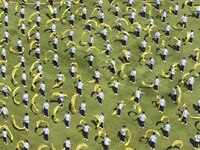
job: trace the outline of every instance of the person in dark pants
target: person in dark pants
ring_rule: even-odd
[[[173,103],[177,103],[178,93],[178,89],[176,85],[173,89]]]
[[[189,113],[187,109],[188,108],[184,108],[182,115],[182,121],[181,119],[182,123],[183,124],[187,125],[187,119],[190,114]]]
[[[43,128],[43,135],[45,142],[48,142],[49,138],[49,130],[48,126],[45,126],[44,130]]]
[[[138,116],[139,122],[139,126],[140,128],[144,128],[145,126],[146,116],[144,111]]]
[[[70,150],[71,146],[70,138],[68,136],[65,142],[65,150]]]
[[[29,150],[29,144],[28,140],[26,140],[24,141],[23,150]]]
[[[157,140],[156,133],[154,131],[151,136],[148,141],[149,141],[150,145],[150,148],[153,150],[155,150],[155,145]]]
[[[166,124],[165,124],[163,129],[164,131],[164,138],[170,139],[169,138],[169,134],[171,127],[169,123],[170,122],[166,122]]]
[[[194,149],[198,149],[199,148],[200,140],[200,135],[198,131],[195,136],[195,138]]]
[[[81,104],[80,109],[80,113],[82,118],[85,118],[86,114],[85,115],[86,109],[86,104],[84,100]]]
[[[24,126],[26,130],[29,130],[29,117],[28,113],[25,113],[25,115],[23,121]]]
[[[106,136],[103,140],[104,150],[109,150],[109,145],[111,144],[111,140],[109,138],[107,134]]]
[[[49,101],[47,99],[43,105],[43,109],[44,117],[49,118],[49,106],[50,108]]]
[[[7,131],[4,127],[2,134],[3,141],[6,146],[8,144],[7,139]]]
[[[123,143],[125,143],[126,134],[127,130],[125,125],[123,125],[122,129],[120,131],[120,141]]]
[[[64,117],[64,120],[66,128],[69,128],[70,127],[70,123],[71,117],[69,113],[70,112],[67,112]]]
[[[28,107],[28,100],[29,96],[28,91],[25,90],[23,96],[23,102],[26,108]]]
[[[90,126],[87,124],[86,123],[83,127],[83,132],[84,140],[88,141],[88,133],[90,129]]]

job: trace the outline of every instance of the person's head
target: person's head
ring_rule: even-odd
[[[6,131],[6,128],[2,129],[5,131]]]
[[[26,116],[28,116],[28,113],[25,113]]]
[[[145,114],[145,111],[141,112],[144,114]]]
[[[154,135],[155,135],[155,132],[151,133]]]
[[[125,124],[124,126],[123,124],[123,128],[126,128]]]
[[[67,140],[70,140],[69,136],[68,138],[67,136]]]

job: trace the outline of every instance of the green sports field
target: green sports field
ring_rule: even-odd
[[[131,141],[127,147],[138,150],[146,150],[150,148],[145,139],[140,140],[148,129],[152,129],[156,130],[161,134],[157,141],[156,146],[158,150],[164,150],[171,146],[175,140],[182,140],[184,144],[182,150],[189,150],[193,149],[193,144],[194,136],[198,130],[198,120],[193,119],[189,119],[187,126],[183,125],[178,121],[179,117],[178,115],[183,108],[183,104],[186,104],[191,115],[198,118],[198,113],[195,112],[194,103],[196,106],[200,96],[199,92],[200,86],[200,78],[195,76],[195,80],[193,93],[189,93],[185,85],[179,82],[182,78],[184,74],[177,68],[173,83],[167,78],[160,77],[162,70],[167,73],[172,64],[179,63],[184,56],[188,62],[185,69],[185,73],[190,72],[196,63],[191,58],[195,48],[199,48],[199,42],[200,30],[199,21],[195,17],[196,11],[187,5],[182,9],[183,0],[177,0],[173,3],[169,0],[165,0],[161,4],[161,10],[166,9],[168,12],[171,5],[173,9],[176,1],[179,3],[179,13],[176,18],[173,13],[168,13],[167,22],[171,25],[172,29],[169,39],[163,34],[165,27],[160,18],[160,13],[154,8],[155,0],[146,0],[146,3],[152,4],[152,8],[147,4],[147,13],[152,9],[151,13],[155,21],[155,26],[151,32],[151,37],[147,35],[148,46],[151,46],[151,53],[145,56],[147,64],[149,58],[153,57],[155,61],[155,68],[151,73],[144,61],[140,61],[140,55],[139,57],[141,43],[148,32],[142,30],[140,40],[133,33],[137,25],[131,25],[128,19],[131,13],[126,11],[126,1],[124,0],[113,2],[114,6],[117,2],[121,9],[119,16],[124,18],[128,21],[128,25],[123,21],[123,26],[124,30],[130,33],[126,48],[122,47],[121,42],[116,42],[117,39],[121,39],[123,34],[118,34],[118,31],[113,27],[117,25],[116,18],[113,13],[115,10],[108,0],[104,0],[103,9],[105,16],[104,22],[112,28],[111,32],[108,28],[108,38],[113,48],[109,59],[103,52],[105,49],[105,43],[98,33],[103,30],[103,26],[96,27],[94,23],[92,24],[93,30],[89,34],[85,28],[85,24],[80,15],[81,11],[75,11],[82,7],[79,3],[72,5],[71,12],[77,15],[74,28],[74,42],[78,44],[75,62],[78,64],[78,75],[80,75],[84,84],[85,84],[82,97],[77,96],[75,103],[77,113],[71,114],[70,104],[71,98],[76,92],[75,83],[78,79],[72,79],[69,72],[70,65],[73,61],[70,58],[70,51],[71,45],[67,46],[68,38],[61,40],[62,33],[72,27],[68,24],[69,13],[64,14],[65,22],[55,21],[57,28],[57,32],[59,39],[58,47],[59,65],[59,69],[54,68],[52,63],[45,62],[45,53],[49,50],[54,50],[52,44],[47,43],[53,38],[50,38],[50,32],[44,32],[44,30],[50,28],[52,22],[45,26],[46,22],[50,19],[51,14],[46,5],[42,4],[40,13],[42,20],[41,28],[39,29],[41,37],[40,45],[41,51],[41,61],[43,68],[43,79],[37,79],[36,89],[31,90],[32,82],[33,78],[29,74],[31,65],[36,61],[34,50],[29,54],[30,43],[34,40],[34,35],[36,28],[31,32],[32,38],[28,41],[28,36],[22,36],[21,31],[17,29],[20,18],[19,12],[15,16],[15,3],[9,2],[9,26],[8,30],[11,36],[9,45],[2,44],[6,47],[8,63],[6,63],[7,71],[6,81],[0,78],[0,83],[5,83],[13,89],[9,93],[9,98],[5,99],[1,93],[0,100],[5,101],[9,112],[8,122],[4,122],[2,116],[0,120],[0,125],[7,125],[13,135],[14,139],[12,143],[5,145],[0,140],[0,149],[5,150],[11,150],[15,149],[18,141],[27,139],[29,141],[31,150],[37,149],[40,145],[45,144],[50,147],[45,149],[51,149],[53,144],[56,149],[62,149],[67,136],[71,138],[72,150],[75,150],[78,145],[82,143],[88,144],[87,150],[102,150],[101,138],[95,139],[98,134],[99,129],[95,129],[94,120],[96,121],[94,115],[99,115],[103,112],[105,116],[105,131],[111,140],[110,150],[124,150],[125,148],[117,135],[124,124],[131,132]],[[122,50],[130,48],[131,52],[131,60],[130,64],[126,65],[124,70],[126,77],[119,73],[115,76],[123,86],[119,86],[119,93],[116,97],[111,87],[108,85],[113,76],[110,71],[105,68],[109,65],[110,58],[115,58],[117,72],[119,72],[123,63],[121,59],[124,55]],[[56,123],[50,118],[48,119],[43,117],[42,108],[46,99],[51,100],[50,107],[50,117],[58,103],[52,100],[57,100],[57,96],[53,99],[50,97],[53,92],[62,92],[68,95],[65,99],[64,108],[59,108],[57,113],[58,123]],[[137,87],[141,87],[141,91],[146,93],[142,95],[140,106],[146,113],[147,119],[145,129],[140,129],[137,120],[137,116],[134,112],[133,106],[134,102],[130,100]],[[20,61],[20,56],[10,52],[11,46],[16,52],[17,40],[20,36],[25,50],[24,54],[26,61],[26,69],[20,68],[16,73],[15,79],[19,82],[15,86],[11,81],[11,74],[14,68]],[[103,104],[100,106],[96,98],[96,93],[91,97],[95,84],[87,82],[93,80],[94,71],[97,67],[103,75],[100,81],[105,97]],[[84,141],[80,128],[77,127],[82,119],[78,111],[80,104],[84,99],[87,105],[86,116],[84,120],[92,129],[89,135],[89,141]],[[94,44],[99,50],[93,49],[92,54],[95,55],[94,66],[91,70],[86,59],[88,45],[84,45],[82,40],[89,42],[90,35],[94,36]],[[177,53],[173,48],[175,44],[174,37],[185,39],[189,30],[194,30],[194,40],[192,44],[181,45],[181,52]],[[160,128],[162,124],[156,125],[163,115],[168,116],[170,120],[171,129],[169,139],[164,139]],[[50,130],[49,141],[47,144],[40,134],[43,129],[39,129],[35,133],[36,122],[40,120],[48,121]],[[14,115],[17,125],[22,127],[23,117],[27,111],[30,117],[30,131],[19,131],[13,128],[11,114]],[[31,99],[38,91],[41,80],[46,82],[46,98],[36,97],[35,104],[39,111],[30,108],[31,104]],[[139,14],[144,3],[142,0],[135,0],[133,7],[137,10],[135,21],[140,23],[142,27],[146,27],[149,23],[148,19],[143,19]],[[29,107],[26,109],[22,103],[18,105],[14,104],[12,97],[13,91],[16,87],[20,87],[16,96],[17,101],[22,102],[23,93],[26,89],[29,93]],[[85,0],[85,5],[87,8],[87,20],[90,16],[100,24],[97,19],[99,15],[97,11],[91,16],[97,1],[89,0]],[[173,94],[173,87],[179,84],[182,91],[181,103],[178,105],[173,104],[172,98],[168,95]],[[163,114],[159,113],[158,109],[152,101],[157,101],[156,96],[158,95],[164,96],[166,101],[166,106]],[[182,14],[188,14],[188,22],[187,29],[175,30],[173,26],[180,22]],[[159,76],[161,84],[158,94],[151,88],[144,88],[143,81],[148,84],[154,83],[155,76]],[[163,62],[160,56],[161,51],[157,51],[157,48],[161,48],[161,41],[164,40],[169,52],[166,63]],[[53,89],[58,71],[62,71],[65,77],[65,81],[62,88],[57,88]],[[125,104],[120,118],[112,114],[117,103],[123,101]],[[71,118],[70,128],[66,129],[63,122],[64,114],[70,110]],[[128,77],[133,67],[137,70],[137,80],[136,84],[130,83]],[[31,4],[27,4],[25,8],[25,18],[28,18],[31,14],[35,12],[35,6]],[[157,30],[160,30],[162,34],[159,47],[152,39]],[[27,87],[23,87],[21,80],[21,74],[25,70],[28,76]],[[2,25],[1,23],[0,39],[4,39],[4,13],[1,17]],[[58,18],[62,18],[65,7],[60,8],[60,3],[55,4],[58,10]],[[26,35],[35,23],[34,21],[29,24],[25,20],[26,28]],[[49,60],[53,60],[53,54],[49,52],[46,56]],[[194,5],[200,4],[197,0],[195,0]],[[31,20],[37,20],[35,15]],[[34,69],[34,74],[36,74],[38,69]],[[34,0],[28,0],[29,3],[34,2]],[[82,32],[86,33],[82,39]],[[3,8],[3,3],[0,3],[0,7]],[[191,76],[186,76],[185,81],[189,78]],[[200,71],[198,67],[196,72]],[[21,9],[19,5],[18,11]],[[34,67],[37,68],[37,63]]]

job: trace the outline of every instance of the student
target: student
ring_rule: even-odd
[[[124,124],[120,131],[120,140],[124,145],[125,141],[127,130],[125,125]]]
[[[140,128],[144,128],[145,126],[145,122],[147,117],[146,116],[144,111],[138,116],[139,120],[139,126]]]
[[[84,100],[83,101],[81,104],[80,109],[81,117],[84,118],[85,118],[86,114],[85,115],[86,109],[86,104]]]
[[[187,24],[187,17],[185,13],[181,18],[182,22],[182,28],[183,26],[186,30]]]
[[[193,5],[193,0],[189,0],[189,4],[188,2],[189,7],[192,7]]]
[[[3,116],[4,121],[7,122],[8,114],[8,110],[4,104],[3,107],[1,109],[1,113]]]
[[[23,121],[24,126],[27,131],[29,130],[29,121],[30,119],[28,113],[25,113],[25,115]]]
[[[99,71],[100,70],[96,69],[94,74],[96,75],[94,75],[95,79],[95,83],[98,84],[99,84],[100,77],[103,76]]]
[[[198,131],[194,137],[195,138],[194,149],[198,150],[197,149],[199,148],[200,140],[200,135]]]
[[[90,36],[90,42],[88,43],[89,47],[92,47],[94,44],[94,38],[91,34]]]
[[[6,78],[6,72],[7,70],[5,64],[2,64],[1,69],[2,77],[4,81]]]
[[[26,61],[24,55],[22,53],[21,58],[21,67],[24,69],[26,66]]]
[[[104,98],[104,94],[102,90],[100,90],[100,92],[98,94],[97,98],[98,100],[100,105],[102,105]]]
[[[6,30],[8,27],[8,23],[9,21],[8,14],[5,14],[4,23]]]
[[[64,117],[64,120],[66,128],[69,128],[70,126],[70,124],[71,116],[68,111],[67,112]]]
[[[83,21],[86,21],[86,16],[87,10],[85,5],[82,9],[82,17]]]
[[[51,32],[56,32],[56,27],[55,22],[53,22],[51,28]]]
[[[132,6],[132,5],[134,2],[134,0],[129,0],[128,2],[128,6]]]
[[[133,24],[135,20],[136,13],[133,9],[131,15],[130,21],[132,25]]]
[[[70,150],[71,146],[70,138],[68,137],[67,136],[65,143],[65,150]]]
[[[135,30],[137,38],[140,38],[141,34],[141,26],[138,25]]]
[[[73,39],[74,35],[74,30],[72,28],[69,30],[68,37],[70,41],[74,41],[74,37]]]
[[[53,18],[56,18],[57,16],[57,8],[55,7],[53,7]]]
[[[35,7],[37,12],[40,12],[40,0],[37,0],[35,5],[37,6]]]
[[[178,40],[176,43],[176,50],[179,54],[180,53],[181,41],[181,39],[179,37]]]
[[[145,3],[142,7],[142,10],[141,15],[143,19],[146,19],[146,8],[147,10]]]
[[[77,92],[80,96],[81,98],[82,96],[82,89],[84,84],[83,83],[79,78],[77,85]]]
[[[40,52],[41,54],[40,49],[39,45],[37,45],[35,51],[35,55],[37,60],[40,60]]]
[[[103,129],[104,127],[104,119],[105,121],[104,113],[101,113],[100,117],[99,115],[100,126],[99,124],[100,129]]]
[[[169,38],[170,34],[171,27],[168,22],[166,26],[165,27],[166,31],[165,32],[167,38],[168,36]]]
[[[130,78],[130,82],[135,83],[136,83],[136,77],[137,73],[135,69],[136,68],[133,68],[129,76]]]
[[[175,5],[174,11],[174,15],[177,17],[179,9],[179,6],[177,2]]]
[[[113,57],[109,65],[110,67],[110,69],[111,73],[116,74],[115,65],[115,59]]]
[[[151,57],[149,59],[149,70],[152,71],[153,71],[154,65],[154,59],[155,58]]]
[[[200,17],[200,7],[197,7],[196,10],[196,17],[199,21]]]
[[[103,140],[104,148],[104,150],[109,150],[109,145],[111,144],[111,140],[109,138],[107,134],[106,136]]]
[[[160,35],[160,30],[158,30],[155,34],[155,41],[158,47],[159,44],[160,38],[161,33]]]
[[[90,54],[89,57],[89,62],[88,60],[89,64],[89,67],[92,68],[93,66],[94,58],[93,54]]]
[[[181,61],[180,70],[182,72],[184,72],[186,63],[187,63],[187,61],[185,57],[183,57]]]
[[[29,144],[28,140],[25,140],[23,144],[23,150],[29,150]]]
[[[188,92],[193,92],[194,78],[192,75],[188,80]]]
[[[101,11],[103,4],[103,0],[98,0],[97,5],[97,7],[101,8],[100,9]]]
[[[182,116],[183,116],[181,121],[183,122],[181,123],[187,125],[187,121],[188,115],[190,115],[187,109],[188,108],[184,108]]]
[[[23,102],[25,107],[27,108],[28,106],[28,102],[29,96],[28,91],[25,90],[23,96]]]
[[[7,46],[9,43],[9,35],[10,35],[7,29],[6,29],[4,33],[4,36],[6,44]]]
[[[54,68],[55,68],[59,69],[58,62],[58,56],[57,52],[54,52],[53,61]]]
[[[35,40],[39,43],[40,41],[40,34],[39,30],[36,30],[35,36]]]
[[[177,104],[178,93],[178,89],[176,85],[173,89],[173,103],[176,103]]]
[[[49,102],[50,101],[46,100],[43,105],[43,109],[44,117],[49,118],[49,106],[50,108]]]
[[[101,31],[103,40],[104,41],[106,42],[107,40],[107,30],[105,26],[104,29]]]
[[[62,72],[59,72],[57,75],[57,81],[56,79],[57,83],[58,83],[62,82],[64,74],[63,76]]]
[[[167,10],[166,12],[165,8],[162,14],[162,22],[165,23],[166,22],[167,14]]]
[[[74,45],[74,43],[71,48],[71,54],[70,52],[71,56],[70,56],[72,60],[75,60],[75,55],[76,57],[75,53],[76,55],[76,50],[77,50]]]
[[[165,48],[161,49],[163,53],[162,56],[163,63],[164,62],[166,62],[166,57],[168,54],[168,50],[166,46]]]
[[[55,33],[53,40],[53,45],[54,51],[58,51],[58,38]]]
[[[27,72],[23,71],[22,76],[22,80],[21,80],[24,87],[28,86],[27,85],[27,81],[26,83],[27,79],[26,73]]]
[[[159,10],[160,10],[160,3],[161,5],[160,0],[156,0],[156,9]]]
[[[140,102],[141,93],[142,94],[146,94],[143,92],[141,92],[139,86],[136,90],[135,95],[135,102],[139,104]]]
[[[148,42],[144,39],[142,42],[142,44],[141,51],[144,52],[146,51],[147,43]]]
[[[3,141],[6,146],[8,144],[7,139],[7,130],[4,128],[1,134],[2,134]]]
[[[109,41],[107,41],[106,44],[106,57],[110,57],[110,53],[111,49],[113,49]]]
[[[46,125],[45,128],[43,130],[43,135],[45,142],[48,142],[49,138],[49,129]]]
[[[117,79],[114,83],[114,91],[115,95],[118,95],[118,91],[119,85],[120,85],[124,86],[120,83],[119,82]]]
[[[154,131],[148,141],[150,142],[150,148],[153,150],[155,150],[155,145],[157,140],[156,133]]]
[[[21,19],[24,19],[25,17],[25,8],[24,7],[26,6],[22,5],[21,8],[20,13]]]
[[[74,64],[71,64],[70,72],[73,79],[74,78],[76,77],[76,68]]]
[[[4,6],[4,13],[7,14],[8,14],[8,8],[9,6],[8,1],[5,1]]]
[[[1,92],[2,90],[3,94],[4,98],[7,99],[8,97],[8,91],[6,83],[5,85],[3,85]]]
[[[46,95],[45,94],[46,86],[44,81],[42,81],[39,88],[39,91],[41,95],[41,97],[45,98]]]
[[[41,73],[43,72],[43,68],[41,63],[40,62],[37,68],[37,73]],[[40,78],[44,77],[42,75],[42,74],[40,74]]]
[[[128,37],[129,36],[125,33],[122,39],[122,47],[126,47],[127,45]]]
[[[154,89],[157,93],[159,88],[160,82],[160,81],[157,75],[155,78],[154,85]]]
[[[171,129],[171,127],[169,123],[170,122],[166,122],[163,129],[164,129],[164,138],[169,139],[169,133]]]
[[[120,117],[121,117],[122,110],[124,105],[123,103],[117,103],[117,116]]]
[[[70,13],[70,16],[69,23],[71,26],[72,28],[74,26],[75,20],[75,15],[72,13]]]
[[[87,30],[90,34],[92,30],[92,25],[91,18],[89,18],[88,23],[86,25]]]
[[[170,81],[173,81],[175,73],[175,71],[174,66],[171,66],[170,71]]]
[[[22,22],[21,27],[21,31],[23,36],[25,36],[25,31],[26,27],[24,22]]]
[[[19,52],[22,52],[22,42],[21,38],[18,38],[17,44],[17,48]]]
[[[87,124],[86,123],[83,127],[83,132],[84,140],[88,141],[88,134],[89,130],[91,130],[89,125]]]
[[[7,62],[6,55],[6,50],[4,46],[2,46],[1,57],[5,62]]]
[[[119,32],[122,31],[122,20],[120,18],[117,23],[117,28]],[[125,34],[124,33],[124,35],[125,35]]]
[[[120,10],[121,11],[119,6],[116,4],[115,9],[115,16],[118,17],[119,15]]]
[[[154,18],[152,16],[149,20],[150,27],[152,27],[154,24]]]
[[[99,22],[101,23],[105,22],[104,21],[105,16],[103,10],[100,10],[99,17],[100,15],[99,20]]]
[[[162,113],[164,112],[165,102],[165,100],[163,96],[162,96],[159,101],[159,112]]]
[[[192,44],[194,36],[194,33],[192,29],[189,34],[190,34],[189,44]]]
[[[41,19],[40,14],[38,14],[36,24],[39,29],[41,25]]]

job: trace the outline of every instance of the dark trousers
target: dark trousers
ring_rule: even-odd
[[[77,89],[79,95],[82,95],[82,89],[77,88],[79,89]]]
[[[170,80],[173,80],[174,76],[175,75],[170,73]]]
[[[117,115],[120,116],[121,116],[121,109],[117,109]]]
[[[82,19],[85,20],[86,20],[86,14],[82,14]]]
[[[187,119],[188,118],[184,117],[182,118],[182,122],[186,124],[187,123]]]
[[[154,85],[154,90],[158,91],[158,85]]]
[[[83,135],[85,139],[88,139],[88,132],[84,132],[83,130]]]
[[[68,37],[70,41],[73,41],[73,36],[71,36],[69,35]]]
[[[164,62],[165,60],[166,62],[166,55],[163,54],[162,57]]]
[[[132,24],[134,23],[134,18],[130,18],[131,25]]]
[[[146,12],[142,12],[141,15],[144,19],[146,16]]]
[[[69,127],[69,121],[65,120],[65,126],[68,127]]]
[[[151,141],[150,142],[150,147],[155,148],[155,143]]]
[[[37,6],[36,9],[36,11],[40,12],[40,7]]]
[[[176,9],[174,12],[174,15],[178,16],[176,15],[178,15],[178,11]]]
[[[159,111],[163,112],[164,110],[164,106],[160,106]]]
[[[173,96],[173,101],[176,102],[177,102],[177,95],[175,93]]]
[[[93,67],[93,61],[89,61],[89,66],[92,67]]]
[[[189,91],[193,91],[193,87],[190,83],[188,86]]]
[[[21,62],[21,67],[25,68],[25,62]]]
[[[155,41],[158,46],[159,43],[159,38],[155,38]]]
[[[139,123],[140,127],[145,127],[145,122],[140,120],[139,119]]]
[[[183,65],[181,65],[180,69],[183,73],[184,72],[185,66]]]
[[[165,130],[164,129],[164,133],[163,131],[165,137],[169,137],[169,132]]]
[[[47,108],[46,110],[44,107],[44,115],[48,117],[49,116],[49,112]]]
[[[1,58],[5,61],[6,61],[6,56],[2,55],[1,54]]]
[[[103,40],[106,41],[107,41],[107,36],[103,34]]]
[[[22,83],[24,87],[25,86],[28,84],[26,84],[26,80],[22,79]]]
[[[195,142],[194,147],[198,148],[200,143],[196,141]]]
[[[36,59],[40,59],[40,53],[35,53]]]
[[[160,8],[160,4],[156,4],[156,9],[159,10]]]
[[[95,83],[98,84],[99,84],[99,78],[95,78]]]
[[[22,52],[22,47],[21,46],[17,46],[18,51],[21,52]]]
[[[110,56],[110,50],[106,50],[106,55],[109,56]]]
[[[37,21],[36,24],[39,28],[41,24],[41,23]]]
[[[28,101],[23,100],[24,105],[27,106],[28,106]]]
[[[40,93],[44,98],[45,96],[45,91],[40,89],[39,88]]]
[[[24,127],[27,129],[29,129],[29,123],[24,122]]]
[[[2,77],[5,78],[6,78],[6,73],[4,72],[2,72]]]
[[[166,31],[166,36],[170,36],[170,31]]]
[[[80,110],[81,115],[84,117],[85,117],[85,110]]]
[[[49,138],[48,134],[43,134],[44,140],[47,141],[48,141]]]
[[[71,59],[75,59],[75,53],[71,53],[73,52],[69,53],[71,54]]]
[[[58,67],[58,62],[54,60],[53,61],[54,68],[55,67],[59,68]]]
[[[120,140],[123,142],[125,142],[125,135],[120,134]]]
[[[182,27],[186,28],[187,27],[187,23],[186,22],[182,22]]]
[[[118,88],[114,87],[113,89],[115,94],[118,94]]]
[[[9,43],[9,39],[6,37],[5,36],[5,40],[7,44]]]
[[[153,64],[149,64],[149,69],[152,70],[153,70]]]
[[[130,81],[132,82],[136,82],[136,80],[135,76],[130,76]]]
[[[7,143],[7,138],[5,137],[3,137],[3,142],[6,143]]]

